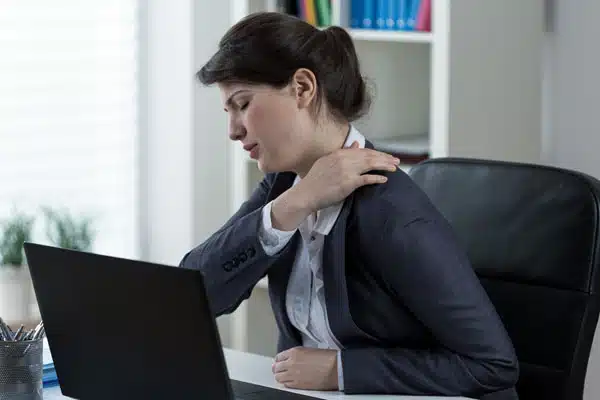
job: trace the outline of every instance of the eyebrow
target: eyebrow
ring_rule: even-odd
[[[234,93],[229,96],[225,103],[225,106],[230,106],[232,105],[233,97],[240,93],[250,91],[247,89],[241,89],[234,92]]]

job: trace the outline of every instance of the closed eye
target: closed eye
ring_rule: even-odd
[[[239,109],[242,110],[246,109],[249,104],[249,102],[247,102],[241,106],[240,107]]]

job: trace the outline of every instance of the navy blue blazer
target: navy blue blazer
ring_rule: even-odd
[[[414,182],[402,171],[384,174],[389,178],[385,184],[361,187],[348,197],[332,230],[326,238],[323,251],[323,274],[326,306],[331,330],[342,346],[345,393],[379,393],[417,395],[444,395],[491,399],[516,399],[515,385],[519,371],[517,359],[509,336],[448,223]],[[279,332],[278,351],[301,345],[300,335],[288,319],[285,306],[286,288],[300,238],[298,232],[280,253],[270,257],[265,253],[258,238],[262,207],[292,186],[295,174],[290,173],[268,174],[251,196],[227,223],[201,244],[185,255],[180,266],[202,271],[210,301],[215,315],[231,313],[248,297],[258,281],[268,274],[270,300]]]

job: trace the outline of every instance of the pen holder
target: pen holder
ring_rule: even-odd
[[[29,341],[0,341],[0,400],[43,400],[43,339],[38,339]]]

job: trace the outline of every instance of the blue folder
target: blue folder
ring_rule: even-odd
[[[58,381],[55,369],[53,363],[49,364],[44,364],[43,369],[43,377],[42,379],[44,388],[56,386],[58,386]]]
[[[44,388],[58,386],[58,381],[55,369],[54,364],[47,340],[44,337],[43,348],[43,375],[42,380]]]

